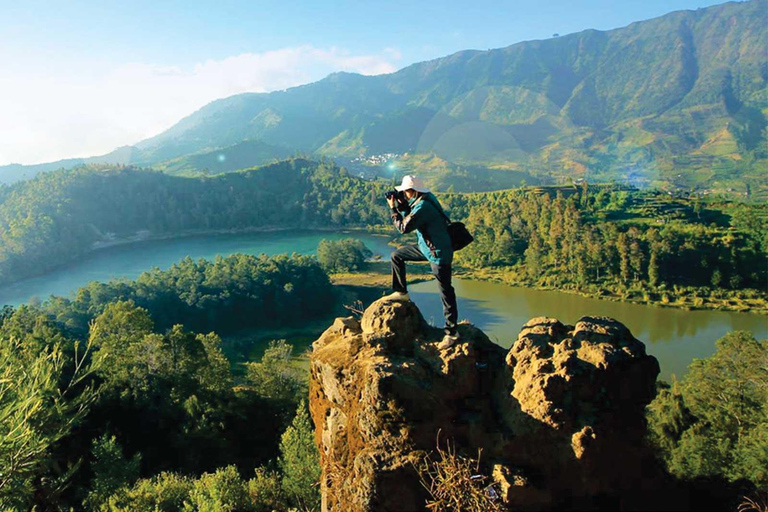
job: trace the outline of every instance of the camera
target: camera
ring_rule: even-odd
[[[406,201],[405,197],[404,192],[395,190],[390,190],[385,193],[385,197],[388,199],[396,198],[395,199],[396,202],[402,202]]]
[[[394,199],[396,208],[401,211],[408,211],[409,209],[408,201],[403,191],[390,190],[385,193],[386,199]]]

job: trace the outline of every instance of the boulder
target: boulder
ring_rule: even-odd
[[[427,325],[415,304],[382,299],[371,304],[359,322],[353,318],[338,319],[314,344],[311,359],[310,404],[323,471],[321,485],[323,511],[424,511],[429,497],[418,471],[426,453],[434,455],[439,442],[450,442],[461,455],[480,459],[479,471],[491,481],[507,506],[523,510],[571,508],[653,484],[643,470],[653,465],[642,441],[645,433],[644,407],[652,399],[658,364],[623,324],[609,318],[585,317],[571,327],[549,318],[536,318],[526,323],[510,350],[504,350],[471,324],[459,324],[460,342],[444,351],[437,348],[443,332]]]

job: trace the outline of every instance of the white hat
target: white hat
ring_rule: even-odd
[[[401,185],[394,188],[398,191],[403,191],[407,190],[412,189],[418,192],[424,193],[428,193],[429,190],[420,179],[415,176],[411,175],[407,175],[403,177]]]

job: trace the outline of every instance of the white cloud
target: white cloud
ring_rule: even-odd
[[[385,49],[381,55],[356,55],[339,48],[320,49],[308,45],[258,53],[250,53],[197,63],[192,68],[166,67],[143,63],[124,64],[103,75],[94,77],[91,70],[74,70],[65,76],[39,77],[20,75],[0,77],[0,166],[11,162],[36,163],[71,157],[103,154],[121,145],[132,144],[167,129],[180,119],[213,100],[245,92],[266,92],[283,89],[317,80],[334,71],[347,71],[370,75],[393,72],[397,69],[393,63],[402,57],[396,49]]]

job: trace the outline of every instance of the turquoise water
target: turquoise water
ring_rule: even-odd
[[[107,281],[113,278],[136,278],[143,272],[155,267],[165,269],[187,256],[196,259],[202,258],[212,260],[218,255],[225,256],[236,253],[272,255],[286,253],[314,254],[320,241],[326,239],[360,238],[375,254],[388,256],[392,249],[387,243],[389,238],[361,233],[337,232],[280,231],[251,233],[204,235],[165,240],[147,241],[115,246],[95,251],[77,262],[40,276],[13,283],[0,289],[0,304],[19,305],[33,298],[43,300],[52,295],[67,296],[91,281]]]
[[[501,346],[509,347],[516,337],[522,325],[532,317],[549,316],[571,325],[582,316],[609,316],[626,324],[636,337],[646,343],[648,352],[659,359],[662,369],[661,378],[668,380],[672,374],[681,376],[693,358],[706,357],[714,353],[714,341],[730,330],[750,330],[760,339],[768,338],[768,317],[756,314],[709,311],[689,311],[592,299],[570,294],[513,287],[501,284],[457,279],[455,283],[459,305],[459,317],[470,321],[482,329]],[[300,253],[313,255],[321,239],[359,238],[376,254],[387,257],[391,250],[387,238],[358,233],[292,231],[283,232],[210,235],[135,243],[99,250],[77,262],[42,276],[21,281],[0,289],[0,304],[18,305],[35,297],[42,300],[51,295],[67,296],[92,280],[104,281],[119,277],[134,278],[151,267],[167,268],[184,257],[211,259],[235,253],[259,254]],[[442,308],[434,280],[411,285],[411,295],[426,318],[436,325],[442,325]]]

